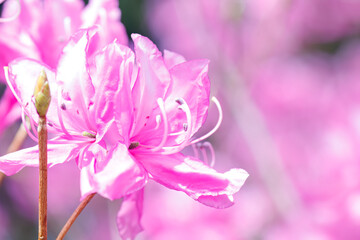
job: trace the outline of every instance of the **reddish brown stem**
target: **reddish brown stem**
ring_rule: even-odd
[[[39,120],[38,130],[39,148],[39,225],[38,240],[47,240],[47,136],[46,117],[40,117]]]
[[[20,149],[23,143],[27,136],[27,133],[23,124],[21,124],[13,140],[8,148],[7,153],[11,153],[16,151]],[[0,172],[0,187],[6,175],[4,173]]]
[[[68,232],[72,225],[80,214],[90,201],[95,195],[95,193],[88,195],[79,205],[68,220],[64,227],[63,227],[56,240],[62,240],[65,236],[67,232]]]
[[[0,187],[5,177],[5,174],[1,172],[0,173]]]

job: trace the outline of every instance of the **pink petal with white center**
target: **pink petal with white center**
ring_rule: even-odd
[[[248,176],[247,172],[241,169],[234,169],[222,174],[209,167],[199,160],[189,156],[185,156],[178,152],[177,154],[167,155],[145,156],[147,155],[135,155],[136,159],[140,162],[149,173],[155,181],[169,188],[184,192],[191,197],[196,200],[207,205],[218,208],[224,208],[232,205],[232,195],[239,191]]]
[[[8,175],[12,175],[20,171],[23,167],[28,166],[37,167],[39,162],[38,145],[30,148],[20,150],[0,157],[0,171]],[[85,145],[77,144],[48,144],[48,167],[68,161],[76,157],[81,149]]]
[[[144,190],[142,189],[138,191],[125,197],[124,198],[120,209],[117,215],[117,225],[119,232],[120,236],[125,240],[133,240],[139,232],[143,231],[141,224],[141,218],[143,210],[143,200]]]
[[[139,165],[129,153],[126,146],[120,143],[107,152],[103,159],[99,159],[94,158],[92,164],[86,166],[88,173],[81,175],[90,179],[81,179],[85,183],[81,185],[87,188],[82,191],[82,195],[91,192],[96,192],[103,196],[112,200],[117,199],[141,189],[147,181],[147,175],[143,168]]]
[[[134,106],[136,106],[135,112],[134,127],[133,127],[131,136],[137,135],[141,129],[145,126],[148,121],[155,121],[155,116],[152,115],[153,109],[158,108],[157,99],[160,98],[165,99],[169,87],[171,84],[171,78],[168,70],[166,67],[161,53],[153,43],[147,38],[137,34],[132,34],[132,40],[133,38],[136,57],[136,61],[139,68],[139,72],[134,86],[132,90]]]
[[[90,77],[89,72],[87,58],[88,58],[87,51],[91,39],[96,32],[96,28],[91,28],[86,30],[81,30],[75,33],[64,48],[59,61],[56,75],[57,81],[61,89],[59,103],[62,106],[60,115],[62,115],[65,128],[69,130],[73,130],[80,133],[84,131],[95,130],[95,125],[89,121],[89,108],[93,103],[92,96],[93,98],[95,90]]]
[[[97,133],[97,139],[100,140],[106,134],[109,141],[111,137],[116,142],[120,141],[125,143],[125,145],[129,145],[129,134],[132,122],[132,103],[130,85],[130,79],[134,62],[134,55],[129,48],[115,43],[110,44],[95,56],[94,61],[94,65],[91,65],[91,75],[93,84],[96,90],[95,95],[93,99],[94,103],[91,107],[91,121],[96,123]],[[115,126],[115,119],[118,127],[115,131],[107,132],[113,122]]]
[[[174,52],[168,50],[164,50],[164,60],[167,68],[170,69],[174,67],[174,66],[187,61],[186,60],[182,55],[181,55]]]

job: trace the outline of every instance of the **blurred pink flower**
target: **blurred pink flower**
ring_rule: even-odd
[[[54,68],[57,64],[62,49],[72,34],[79,29],[89,27],[98,24],[101,28],[98,36],[102,45],[97,47],[99,49],[112,41],[116,38],[121,44],[127,44],[127,37],[124,27],[120,21],[120,10],[116,1],[112,0],[91,0],[85,7],[83,1],[77,0],[63,1],[47,0],[43,1],[39,0],[20,0],[21,10],[19,17],[12,21],[0,25],[0,29],[1,33],[0,40],[1,51],[0,56],[0,65],[5,66],[11,61],[18,57],[27,57],[39,60]],[[11,15],[16,4],[11,0],[5,2],[2,15],[3,16]]]
[[[6,81],[3,72],[3,67],[8,65],[9,62],[19,57],[26,57],[39,60],[43,62],[52,68],[56,67],[61,51],[71,34],[80,28],[90,27],[96,24],[100,26],[99,34],[97,36],[97,41],[93,41],[92,52],[101,48],[112,41],[116,38],[121,44],[127,44],[128,40],[124,27],[120,21],[120,10],[118,7],[118,2],[114,0],[91,0],[85,8],[83,1],[78,0],[62,1],[47,0],[43,1],[39,0],[20,0],[20,15],[12,21],[0,24],[0,82]],[[2,98],[0,103],[2,106],[0,114],[0,133],[16,120],[20,117],[20,110],[16,101],[8,88],[5,95]],[[8,0],[4,4],[2,15],[4,17],[9,17],[14,15],[14,11],[19,7],[17,1]]]
[[[296,213],[287,224],[278,226],[278,230],[291,229],[287,234],[297,235],[296,231],[300,231],[295,225],[302,224],[301,231],[307,228],[309,233],[316,233],[324,237],[318,239],[355,239],[359,236],[360,182],[357,176],[360,174],[359,161],[360,153],[358,147],[360,143],[359,124],[360,99],[358,95],[360,88],[357,78],[359,74],[359,58],[360,48],[358,43],[349,45],[331,58],[324,55],[315,55],[273,59],[263,66],[259,70],[253,77],[254,81],[252,93],[263,113],[286,169],[303,203],[303,208]],[[279,232],[275,231],[275,239],[279,239]]]
[[[233,169],[223,174],[217,172],[199,159],[178,153],[186,147],[205,138],[191,139],[205,121],[209,102],[210,83],[207,76],[208,60],[185,61],[183,57],[171,52],[165,52],[164,57],[150,40],[137,34],[132,35],[135,47],[135,54],[127,47],[114,42],[108,45],[100,52],[90,55],[90,48],[95,38],[94,28],[77,32],[65,47],[59,61],[56,73],[43,64],[27,59],[17,60],[9,64],[8,83],[23,108],[25,114],[29,116],[33,125],[38,119],[32,100],[32,90],[40,70],[45,68],[53,97],[47,115],[49,128],[56,136],[48,143],[49,167],[75,158],[81,171],[81,189],[83,197],[94,192],[110,199],[125,197],[124,206],[118,214],[118,226],[121,234],[126,238],[133,238],[141,228],[138,221],[141,211],[143,188],[149,177],[168,188],[184,192],[192,198],[206,205],[219,208],[230,207],[233,203],[233,196],[245,182],[248,175],[243,169]],[[37,166],[38,151],[37,146],[0,157],[0,170],[9,175],[16,173],[25,166]],[[128,224],[131,219],[135,219],[132,224]]]
[[[268,222],[272,209],[271,203],[261,189],[249,188],[249,185],[244,186],[243,191],[239,192],[235,199],[236,203],[233,207],[225,209],[219,209],[209,208],[187,198],[179,192],[169,191],[149,183],[145,191],[144,214],[142,221],[144,229],[143,235],[145,239],[163,240],[168,239],[177,240],[186,239],[193,240],[198,239],[225,240],[253,239],[257,236],[261,236],[262,227],[264,223]],[[160,211],[157,206],[162,205]]]

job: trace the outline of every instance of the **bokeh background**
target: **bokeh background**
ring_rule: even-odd
[[[215,149],[215,170],[224,171],[230,168],[242,168],[249,172],[250,176],[240,192],[235,195],[235,205],[227,210],[212,209],[195,202],[184,194],[167,189],[154,183],[146,185],[143,222],[144,232],[138,235],[137,240],[255,240],[259,239],[274,240],[288,239],[311,240],[360,239],[360,1],[356,0],[119,0],[122,17],[128,36],[135,31],[152,39],[161,50],[167,49],[182,54],[188,59],[206,58],[211,60],[209,73],[212,84],[212,95],[217,97],[221,103],[224,113],[223,123],[219,130],[208,139]],[[35,239],[37,232],[37,170],[25,169],[18,174],[5,180],[0,189],[0,239]],[[74,162],[51,168],[49,175],[49,239],[54,239],[68,217],[79,202],[79,175]],[[111,202],[96,196],[71,228],[67,239],[120,239],[116,227],[115,218],[121,201]],[[3,132],[1,138],[1,154],[5,153],[6,149],[18,127],[18,121]],[[211,129],[216,123],[218,116],[217,108],[211,104],[207,122],[199,135]],[[35,144],[28,140],[25,145]]]

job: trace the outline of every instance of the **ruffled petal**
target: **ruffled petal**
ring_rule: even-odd
[[[38,15],[33,16],[30,21],[38,21],[38,29],[31,32],[31,36],[35,39],[41,53],[41,59],[52,67],[56,67],[62,50],[71,36],[71,34],[78,30],[81,25],[81,18],[80,13],[84,7],[84,3],[81,1],[39,1],[41,5],[38,14],[42,14],[40,19]],[[35,7],[28,4],[33,8]]]
[[[96,32],[96,28],[89,28],[91,29],[81,30],[75,33],[64,48],[59,61],[56,76],[58,84],[62,90],[59,94],[61,97],[60,101],[63,120],[66,129],[70,131],[80,132],[92,130],[96,131],[94,124],[89,119],[88,109],[93,103],[92,97],[93,98],[95,91],[89,72],[87,58],[88,60],[87,52],[90,41]]]
[[[128,39],[124,25],[120,21],[121,16],[121,12],[119,6],[119,2],[116,0],[90,0],[88,4],[85,8],[81,15],[83,22],[81,28],[87,28],[96,25],[100,26],[99,31],[98,37],[98,41],[95,42],[95,46],[91,46],[92,49],[100,49],[109,43],[114,41],[116,38],[118,42],[124,45],[128,45]]]
[[[144,190],[142,189],[138,191],[125,197],[124,198],[120,209],[117,215],[117,225],[119,232],[120,236],[125,240],[133,240],[139,232],[143,231],[141,224],[141,219],[143,208],[143,200]]]
[[[12,175],[16,173],[26,166],[30,166],[34,167],[38,166],[39,161],[38,146],[35,146],[30,148],[20,150],[0,157],[0,171],[8,175]],[[85,145],[75,144],[48,144],[48,167],[68,161],[76,157],[81,149]]]
[[[171,92],[169,96],[166,100],[166,109],[169,121],[173,129],[180,128],[176,130],[181,130],[183,123],[186,123],[186,115],[178,110],[178,105],[175,101],[176,99],[181,98],[185,101],[189,108],[191,113],[192,126],[188,126],[188,131],[191,131],[192,136],[203,124],[206,119],[209,104],[210,88],[210,82],[208,76],[208,68],[209,60],[194,60],[175,65],[170,71],[173,81]]]
[[[174,67],[174,66],[184,62],[186,62],[186,60],[183,56],[179,54],[168,50],[164,50],[164,60],[167,68],[170,69]]]
[[[212,207],[221,208],[230,207],[233,203],[233,197],[232,195],[239,191],[241,187],[244,183],[248,176],[247,172],[241,169],[234,169],[222,174],[209,167],[199,160],[189,156],[185,156],[180,153],[170,155],[159,155],[153,156],[139,155],[135,155],[136,159],[141,162],[145,169],[147,170],[154,180],[167,187],[175,190],[182,191],[194,199],[204,204]]]
[[[176,65],[169,71],[173,80],[168,96],[165,101],[165,110],[167,117],[167,122],[169,130],[165,146],[175,146],[185,141],[188,141],[198,130],[203,124],[206,119],[209,104],[210,82],[207,74],[208,72],[208,60],[193,60],[195,61],[184,62]],[[156,115],[161,115],[159,108],[155,108],[147,123],[147,126],[142,128],[141,133],[137,138],[142,144],[152,146],[157,146],[161,140],[164,134],[163,126],[164,120],[159,128],[156,128],[156,122],[154,119]],[[179,109],[179,100],[181,99],[182,104],[186,104],[189,110],[187,116],[186,112]],[[169,135],[173,132],[173,136]]]
[[[91,75],[94,87],[96,88],[94,99],[94,103],[90,109],[92,121],[96,123],[97,133],[97,139],[101,140],[106,133],[108,138],[112,136],[113,141],[117,141],[124,142],[127,146],[129,143],[129,133],[132,122],[132,104],[130,84],[131,76],[134,63],[134,54],[129,48],[115,43],[110,44],[95,56],[94,61],[94,65],[91,65]],[[116,119],[118,129],[107,133],[110,126]]]
[[[143,188],[147,180],[147,175],[143,168],[139,165],[129,153],[126,146],[120,143],[107,152],[103,157],[103,159],[93,159],[92,163],[85,167],[87,172],[81,175],[89,179],[84,179],[82,178],[84,189],[81,190],[83,195],[87,194],[91,192],[96,192],[103,196],[112,200],[117,199]]]
[[[132,40],[133,38],[136,57],[136,61],[139,68],[139,72],[134,86],[132,90],[134,105],[136,107],[135,111],[134,128],[131,135],[133,136],[137,135],[142,128],[150,125],[146,122],[155,122],[155,114],[152,114],[154,109],[158,107],[157,100],[159,98],[165,99],[169,87],[171,84],[171,78],[168,70],[166,67],[161,53],[153,43],[147,38],[137,34],[132,34]]]

